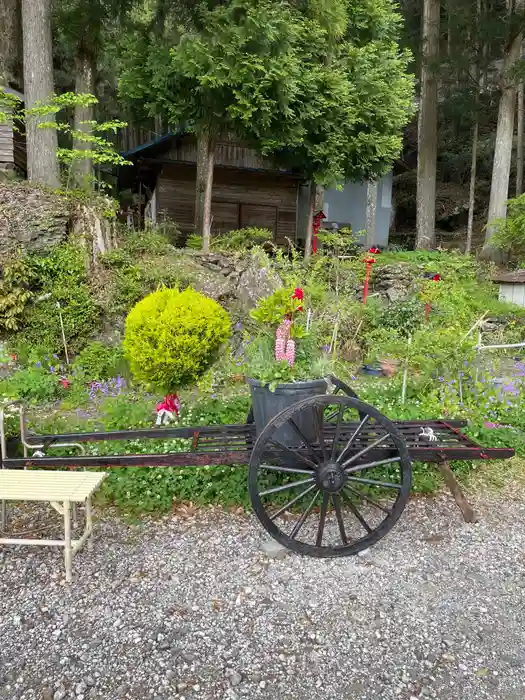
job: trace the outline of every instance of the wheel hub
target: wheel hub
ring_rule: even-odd
[[[335,463],[330,463],[320,467],[317,476],[318,485],[322,489],[330,493],[337,493],[343,488],[345,481],[345,473],[343,468],[339,465]]]

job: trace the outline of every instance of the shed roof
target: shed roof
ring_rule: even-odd
[[[504,270],[496,271],[491,277],[492,281],[500,283],[515,284],[525,284],[525,269],[520,269],[512,271]]]

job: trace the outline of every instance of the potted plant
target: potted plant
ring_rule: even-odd
[[[302,288],[280,288],[270,296],[261,300],[250,314],[252,322],[252,332],[246,346],[246,376],[251,392],[254,419],[257,433],[261,432],[270,420],[283,410],[303,399],[327,393],[327,381],[323,378],[328,375],[331,363],[327,347],[321,349],[315,324],[305,310],[306,302]],[[319,421],[314,408],[301,414],[299,429],[308,439],[315,440]],[[280,431],[280,440],[289,445],[297,443],[298,433],[293,426],[284,426]]]

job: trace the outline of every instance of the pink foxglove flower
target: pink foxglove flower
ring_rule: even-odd
[[[289,339],[287,343],[286,350],[285,358],[287,361],[290,367],[294,367],[295,357],[295,344],[294,340]]]

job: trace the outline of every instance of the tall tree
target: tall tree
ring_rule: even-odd
[[[330,185],[350,179],[360,180],[382,175],[400,151],[402,129],[412,109],[412,81],[406,72],[409,56],[400,51],[396,43],[400,21],[390,0],[361,1],[349,4],[339,0],[319,0],[276,3],[269,0],[231,0],[203,13],[199,27],[190,32],[175,46],[147,46],[146,55],[134,55],[121,76],[120,86],[123,95],[148,104],[152,112],[163,112],[173,125],[184,121],[197,133],[200,151],[197,194],[205,213],[212,186],[212,148],[208,145],[216,133],[232,132],[244,138],[282,167],[293,167],[320,185]],[[337,8],[339,42],[335,42],[320,8],[324,2],[325,8]],[[209,245],[209,227],[198,214],[196,218],[204,233],[204,248]]]
[[[69,90],[74,89],[76,94],[96,95],[97,90],[98,64],[102,62],[107,51],[106,42],[115,43],[114,28],[118,24],[121,30],[125,26],[123,19],[131,4],[131,0],[54,0],[55,45],[59,52],[62,64],[70,70],[70,81],[65,88]],[[72,165],[73,181],[77,187],[86,188],[91,187],[92,162],[89,156],[91,149],[92,124],[95,118],[94,101],[78,102],[74,108],[74,133],[73,146],[76,150],[85,152],[85,157],[75,159]]]
[[[422,50],[418,134],[417,189],[416,212],[416,248],[429,249],[435,247],[435,213],[436,187],[438,96],[437,63],[439,59],[440,19],[440,0],[423,0],[422,37]]]
[[[51,27],[51,0],[22,0],[23,53],[24,63],[24,89],[26,110],[31,110],[50,100],[54,92]],[[30,113],[26,121],[28,177],[30,181],[57,188],[60,183],[57,155],[57,134],[54,128],[38,128],[42,122],[54,122],[54,115],[39,116],[36,112]]]
[[[524,0],[515,0],[515,5],[511,0],[507,0],[507,6],[509,17],[509,32],[504,52],[502,73],[500,81],[500,94],[492,176],[485,241],[482,253],[484,258],[498,262],[502,261],[502,250],[491,245],[491,239],[496,230],[494,221],[504,218],[506,214],[506,204],[509,194],[509,185],[514,135],[514,117],[516,109],[517,83],[519,79],[517,71],[521,55],[523,11],[525,4]]]
[[[21,44],[22,36],[21,29],[20,0],[3,0],[0,4],[0,85],[6,86],[13,85],[19,88],[22,88],[22,59]]]

